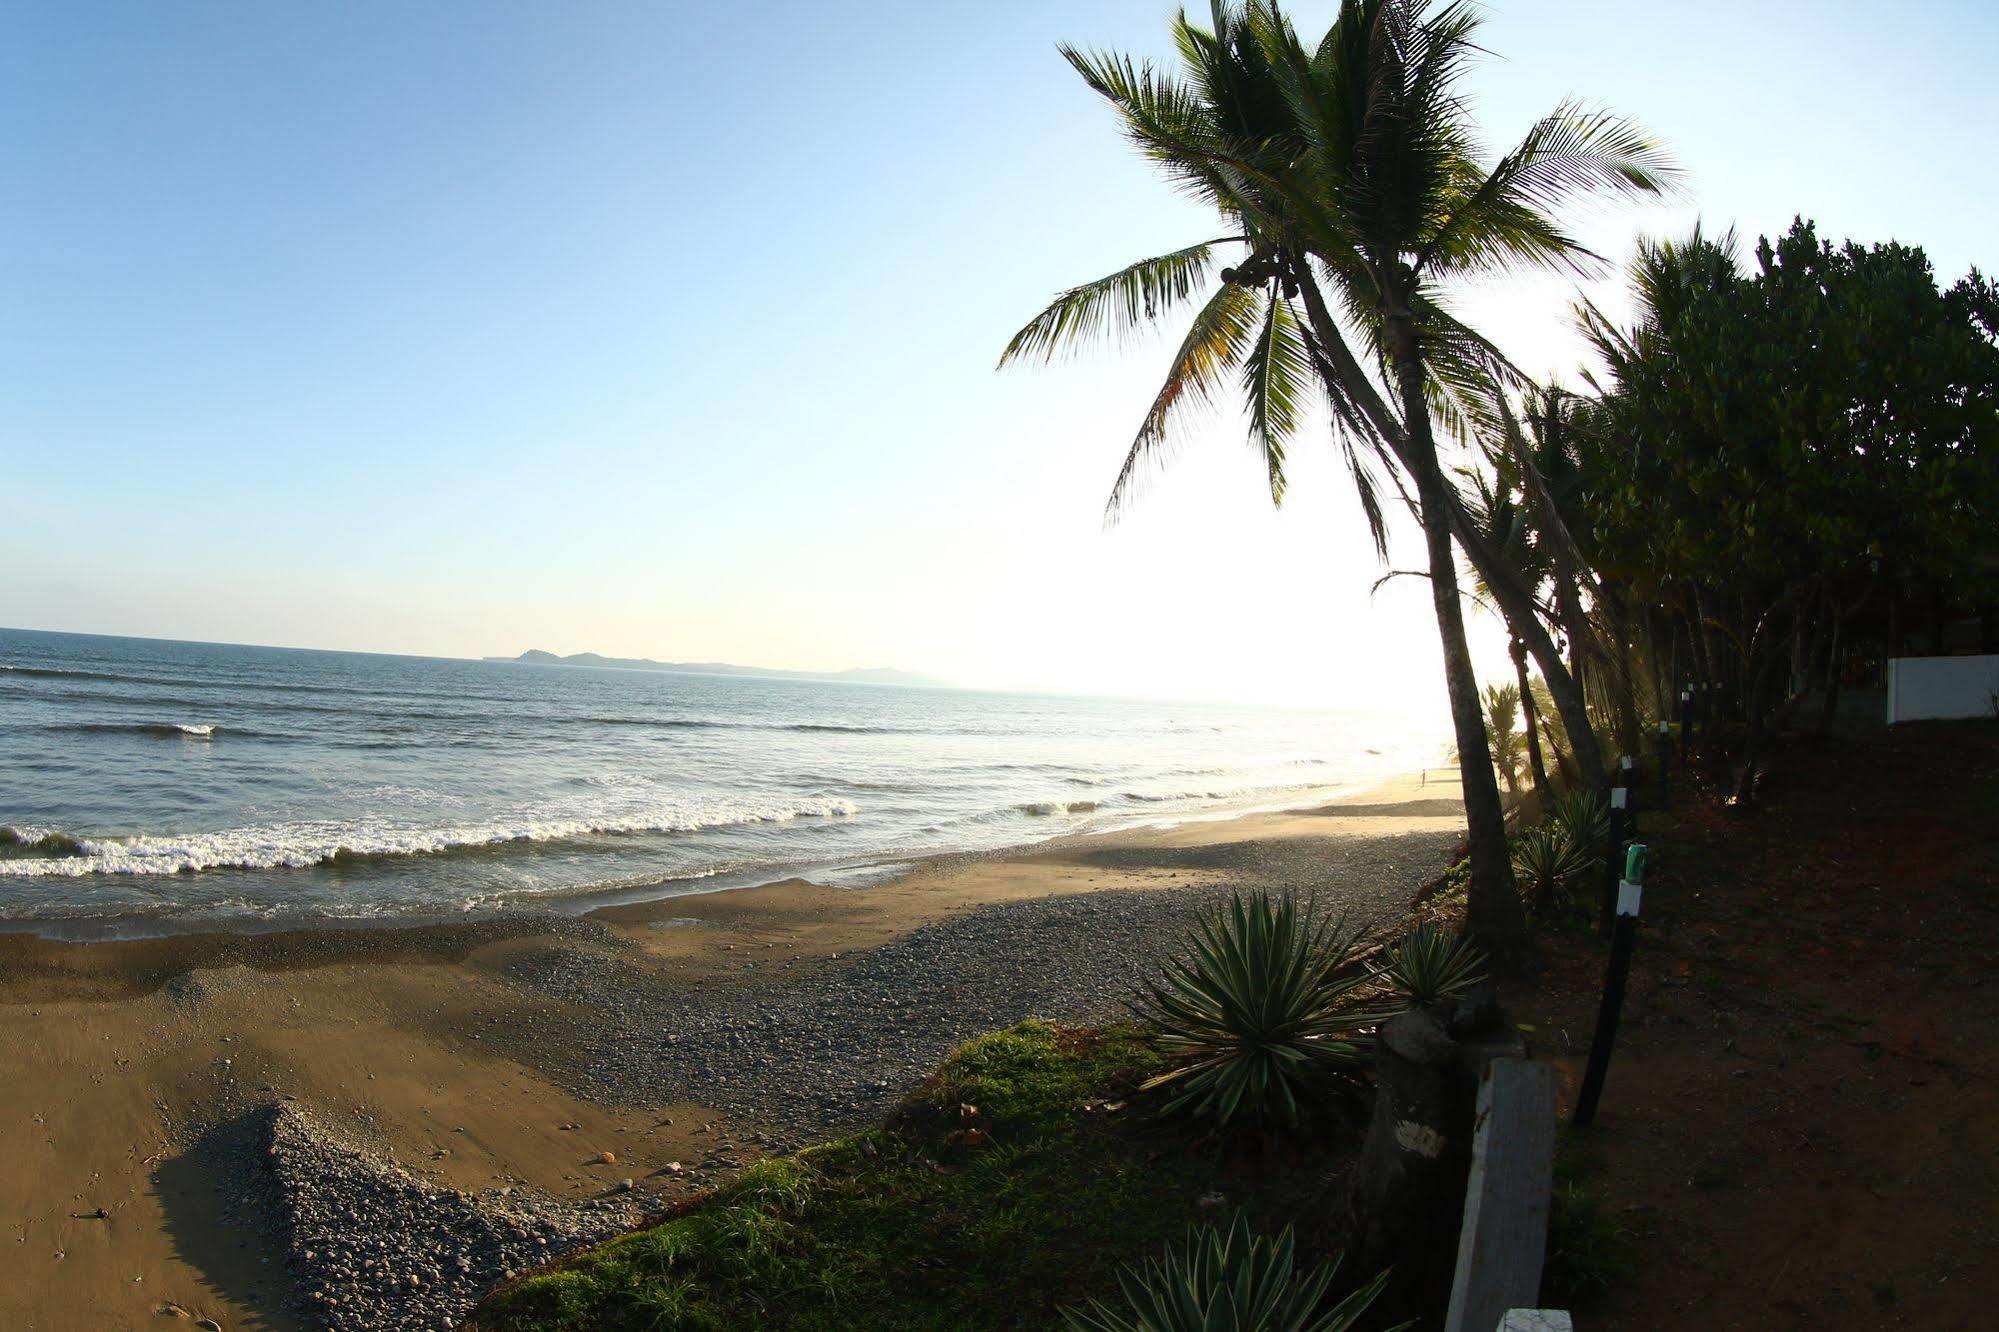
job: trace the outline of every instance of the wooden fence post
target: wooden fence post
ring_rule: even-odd
[[[1549,1221],[1555,1122],[1555,1093],[1552,1067],[1520,1058],[1493,1059],[1479,1090],[1472,1158],[1450,1304],[1444,1325],[1445,1332],[1495,1332],[1507,1311],[1535,1304],[1539,1295]]]

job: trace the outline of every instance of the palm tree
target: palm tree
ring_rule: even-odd
[[[1319,281],[1302,288],[1309,323],[1320,344],[1331,346],[1340,330],[1319,282],[1389,374],[1405,434],[1396,454],[1415,482],[1447,660],[1465,654],[1451,549],[1454,532],[1474,557],[1518,632],[1544,637],[1532,600],[1497,560],[1482,559],[1440,465],[1433,414],[1461,431],[1487,413],[1491,384],[1508,369],[1486,340],[1449,314],[1440,290],[1453,279],[1538,266],[1585,268],[1597,260],[1560,226],[1554,213],[1579,192],[1654,193],[1664,186],[1672,170],[1651,138],[1609,113],[1562,104],[1489,168],[1481,166],[1460,79],[1474,56],[1478,13],[1467,4],[1413,0],[1346,0],[1331,33],[1309,52],[1272,3],[1249,7],[1300,131],[1288,181],[1317,202],[1303,247]],[[1473,847],[1490,863],[1503,854],[1503,833],[1488,809],[1482,822],[1471,809]],[[1452,672],[1452,706],[1462,731],[1476,711],[1467,660]],[[1332,362],[1342,388],[1357,398],[1373,389],[1355,367]],[[1588,727],[1578,691],[1565,707]]]
[[[1526,649],[1517,636],[1509,644],[1509,653],[1514,664],[1517,680],[1516,691],[1522,715],[1522,730],[1535,792],[1545,809],[1553,796],[1540,737],[1533,687],[1526,663]]]
[[[1515,493],[1524,487],[1519,463],[1507,449],[1487,448],[1488,471],[1460,469],[1472,485],[1463,502],[1467,518],[1488,547],[1531,595],[1542,586],[1549,573],[1546,539],[1538,534]],[[1517,632],[1512,633],[1508,649],[1517,674],[1511,693],[1521,712],[1521,734],[1536,794],[1545,804],[1552,796],[1539,737],[1526,646]],[[1494,599],[1494,579],[1482,571],[1475,582],[1480,595],[1489,602]],[[1499,726],[1490,724],[1497,754]],[[1490,717],[1491,692],[1488,688],[1488,722]]]
[[[1520,694],[1517,684],[1487,685],[1483,695],[1486,711],[1486,721],[1494,765],[1505,783],[1509,797],[1517,800],[1519,796],[1519,775],[1525,751],[1525,738],[1515,725],[1520,706]]]
[[[1222,280],[1198,312],[1129,451],[1111,501],[1115,513],[1140,468],[1158,457],[1175,414],[1186,402],[1212,400],[1230,375],[1238,376],[1274,497],[1282,497],[1284,452],[1316,376],[1378,545],[1383,535],[1375,469],[1381,466],[1423,526],[1463,783],[1472,852],[1471,926],[1494,946],[1507,947],[1524,925],[1506,851],[1503,819],[1465,634],[1452,539],[1481,559],[1439,462],[1432,411],[1456,428],[1475,420],[1507,366],[1488,341],[1449,315],[1435,289],[1442,278],[1591,257],[1548,216],[1549,209],[1580,189],[1657,190],[1664,168],[1652,143],[1613,117],[1564,105],[1489,171],[1478,167],[1468,113],[1455,86],[1471,54],[1476,18],[1465,6],[1417,0],[1348,0],[1326,38],[1309,54],[1271,0],[1236,6],[1216,1],[1211,32],[1180,18],[1173,28],[1185,78],[1176,80],[1124,57],[1063,51],[1088,84],[1116,107],[1129,139],[1181,189],[1214,206],[1229,234],[1133,266],[1062,294],[1013,339],[1001,361],[1039,355],[1158,318]],[[1357,341],[1395,387],[1386,397],[1363,365],[1326,298],[1329,290]],[[1552,683],[1553,644],[1538,621],[1520,628]],[[1498,590],[1507,617],[1533,619],[1531,597],[1510,585]],[[1234,243],[1248,251],[1241,263],[1216,271],[1217,248]]]

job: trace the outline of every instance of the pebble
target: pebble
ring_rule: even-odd
[[[596,1016],[597,1028],[581,1042],[522,1044],[519,1054],[590,1098],[635,1106],[697,1100],[757,1122],[772,1150],[805,1144],[879,1117],[961,1041],[1035,1015],[1068,1022],[1114,1019],[1201,913],[1238,889],[1294,890],[1369,926],[1398,919],[1432,868],[1448,859],[1461,834],[1454,830],[1343,838],[1282,840],[1188,849],[1182,869],[1212,872],[1214,883],[1086,893],[984,907],[912,931],[870,951],[845,954],[840,964],[750,987],[683,988],[599,946],[559,944],[517,961],[509,974],[524,989],[577,1005]],[[1132,858],[1152,863],[1175,852],[1145,848]]]
[[[621,1233],[643,1218],[649,1199],[638,1189],[621,1190],[619,1198],[564,1205],[522,1188],[466,1193],[414,1176],[384,1153],[368,1148],[294,1105],[276,1104],[262,1108],[269,1148],[258,1155],[268,1171],[264,1181],[297,1297],[310,1325],[336,1332],[411,1332],[456,1323],[485,1292],[511,1272],[543,1262],[553,1255]]]

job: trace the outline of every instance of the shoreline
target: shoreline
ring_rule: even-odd
[[[1022,857],[1096,839],[1142,837],[1190,825],[1225,824],[1379,801],[1375,797],[1422,798],[1409,792],[1427,789],[1431,770],[1425,769],[1358,783],[1335,785],[1297,802],[1168,815],[1043,836],[991,847],[929,850],[838,863],[785,865],[691,877],[665,878],[638,885],[589,889],[547,898],[520,898],[497,907],[438,914],[416,913],[368,916],[310,916],[191,922],[179,927],[169,918],[137,916],[0,920],[0,958],[21,939],[62,946],[131,946],[184,940],[196,954],[219,956],[235,951],[213,941],[352,933],[512,934],[562,920],[591,919],[608,912],[667,901],[755,890],[781,883],[808,883],[843,891],[871,890],[946,863]],[[290,944],[242,951],[269,957]]]
[[[1108,1015],[1201,906],[1234,887],[1283,886],[1331,898],[1375,922],[1403,915],[1416,888],[1442,870],[1462,831],[1461,808],[1410,777],[1336,804],[929,858],[869,888],[839,888],[798,880],[602,907],[580,917],[537,914],[447,925],[194,935],[87,943],[0,936],[0,1018],[15,1036],[0,1055],[0,1197],[18,1273],[0,1292],[0,1323],[30,1329],[144,1323],[172,1305],[231,1329],[300,1327],[299,1300],[342,1293],[343,1269],[301,1259],[291,1238],[301,1196],[324,1218],[369,1211],[354,1189],[433,1190],[455,1216],[510,1209],[509,1235],[580,1233],[589,1207],[660,1208],[722,1181],[763,1154],[867,1121],[961,1039],[1032,1014],[1066,1019]],[[439,1258],[442,1285],[364,1306],[346,1326],[399,1326],[412,1309],[430,1320],[495,1273],[455,1265],[462,1253]],[[277,1204],[254,1203],[230,1161],[262,1160],[274,1105],[297,1167]],[[326,1150],[300,1150],[298,1125],[327,1127]],[[355,1177],[349,1140],[375,1163]]]

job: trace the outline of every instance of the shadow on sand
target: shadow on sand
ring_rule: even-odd
[[[270,1139],[271,1106],[257,1106],[206,1130],[189,1149],[160,1163],[151,1177],[176,1256],[201,1274],[216,1298],[235,1307],[233,1319],[207,1310],[190,1310],[196,1317],[209,1316],[226,1327],[287,1332],[304,1326],[291,1312],[293,1304],[283,1241],[283,1222],[274,1182],[264,1164]]]

